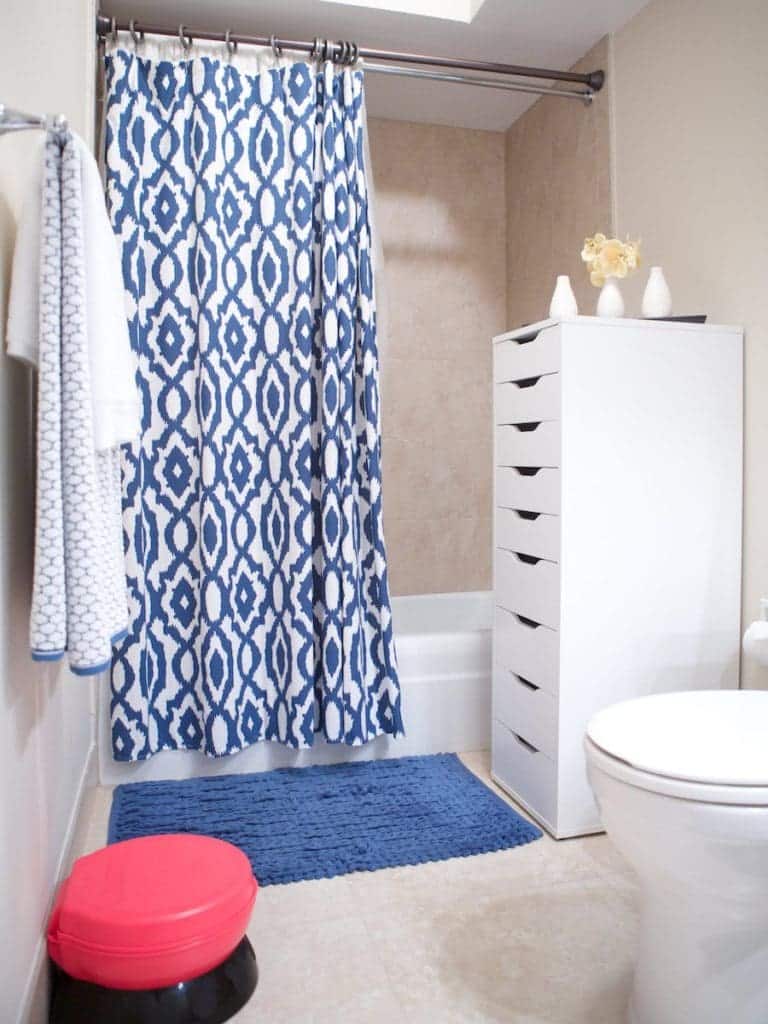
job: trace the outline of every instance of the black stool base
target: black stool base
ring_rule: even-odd
[[[50,1024],[224,1024],[246,1004],[257,986],[258,971],[254,950],[245,936],[231,955],[216,968],[199,977],[164,988],[140,991],[111,989],[75,979],[55,967],[53,974]]]

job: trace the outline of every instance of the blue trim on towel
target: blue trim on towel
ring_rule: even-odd
[[[78,666],[70,665],[70,669],[72,673],[78,676],[88,676],[98,674],[108,669],[112,663],[112,659],[110,658],[105,661],[95,666]]]
[[[64,649],[56,651],[43,651],[35,649],[31,649],[31,657],[34,662],[53,662],[61,660],[63,658],[65,651]]]
[[[115,645],[123,640],[128,636],[129,632],[128,627],[122,629],[116,633],[111,637],[111,644]]]

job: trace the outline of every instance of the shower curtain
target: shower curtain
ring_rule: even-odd
[[[362,744],[381,734],[403,733],[382,525],[380,417],[376,317],[364,145],[363,75],[359,70],[295,63],[250,73],[212,55],[167,61],[119,47],[106,57],[106,193],[114,228],[121,241],[130,328],[143,400],[143,433],[139,444],[123,451],[124,532],[132,623],[128,637],[115,653],[111,679],[112,752],[117,760],[142,760],[163,749],[194,749],[215,756],[233,753],[262,739],[305,748],[319,731],[330,743]]]

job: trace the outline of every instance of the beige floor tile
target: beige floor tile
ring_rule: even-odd
[[[623,1024],[634,948],[637,914],[637,889],[632,874],[606,835],[557,842],[547,836],[519,848],[479,856],[264,888],[260,891],[249,931],[259,961],[260,983],[252,1001],[233,1020],[235,1024],[488,1024]],[[88,794],[76,834],[73,855],[82,855],[105,844],[112,790],[99,787]],[[490,780],[488,751],[461,754],[464,764],[508,802],[514,805]]]

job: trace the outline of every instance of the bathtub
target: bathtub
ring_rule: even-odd
[[[126,782],[262,771],[272,768],[443,752],[487,749],[490,745],[491,713],[491,647],[492,595],[490,591],[394,597],[392,605],[406,735],[396,740],[384,737],[357,748],[326,744],[319,736],[310,750],[292,751],[273,743],[260,743],[234,756],[214,760],[193,752],[163,752],[145,762],[126,764],[112,761],[106,686],[100,687],[99,742],[100,781],[106,786]]]

